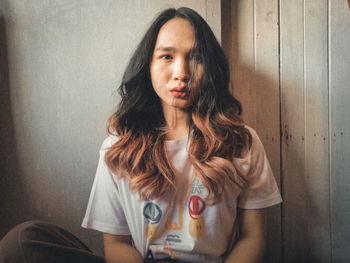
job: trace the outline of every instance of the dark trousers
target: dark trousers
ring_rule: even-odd
[[[82,241],[66,230],[54,224],[42,221],[30,221],[21,224],[13,228],[0,242],[0,263],[106,263],[103,257],[96,256],[92,252]],[[179,262],[170,258],[159,260],[155,260],[152,258],[148,258],[143,262],[147,263],[162,262]]]
[[[12,229],[0,242],[0,263],[71,263],[106,263],[104,258],[94,255],[86,245],[76,237],[67,231],[53,224],[40,221],[29,221],[21,224]]]

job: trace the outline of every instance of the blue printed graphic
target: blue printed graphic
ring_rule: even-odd
[[[146,204],[143,210],[143,214],[146,219],[148,219],[149,223],[151,224],[155,224],[159,223],[160,220],[162,216],[162,212],[158,205],[155,204],[151,202],[150,202]]]

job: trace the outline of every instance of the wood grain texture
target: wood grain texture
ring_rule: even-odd
[[[279,42],[278,19],[278,0],[257,0],[254,5],[255,35],[255,93],[255,106],[256,109],[255,116],[256,129],[264,146],[276,179],[279,185],[280,179],[280,113],[279,109],[280,105],[279,82]],[[267,243],[266,260],[270,262],[277,262],[281,261],[281,240],[281,206],[275,206],[267,210]]]
[[[327,0],[322,0],[318,1],[304,1],[304,79],[305,101],[305,181],[307,185],[307,191],[308,197],[306,214],[308,218],[309,239],[311,240],[312,250],[308,253],[313,262],[331,262],[331,257],[330,211],[329,210],[330,202],[329,191],[330,193],[329,178],[329,127],[328,116],[329,112],[328,79],[328,26],[327,22],[328,10],[328,4]]]
[[[256,129],[264,145],[277,181],[279,182],[280,169],[280,135],[279,112],[279,65],[278,42],[278,0],[274,1],[222,1],[223,9],[222,13],[224,21],[223,24],[223,47],[230,61],[232,81],[235,96],[239,99],[243,106],[244,118],[247,124]],[[266,260],[270,262],[277,262],[281,261],[281,228],[280,205],[267,210],[267,247]],[[228,8],[232,12],[227,12]]]
[[[281,106],[283,136],[282,147],[282,166],[284,185],[284,255],[285,262],[330,262],[331,253],[329,223],[329,195],[328,134],[328,112],[327,57],[327,1],[314,2],[308,1],[281,1],[280,13],[281,21],[281,72],[282,86]]]
[[[304,32],[303,1],[299,0],[292,3],[289,1],[280,1],[280,9],[281,73],[281,123],[283,136],[282,139],[282,169],[284,189],[284,211],[283,226],[284,238],[283,242],[284,250],[284,260],[287,262],[292,262],[298,259],[301,262],[306,262],[311,257],[304,251],[312,251],[312,243],[309,238],[308,209],[308,194],[307,185],[305,181],[305,102],[304,79]],[[304,235],[303,239],[299,238]]]
[[[255,89],[254,67],[255,63],[254,42],[254,0],[246,0],[244,1],[231,1],[231,35],[232,39],[231,46],[231,55],[230,59],[231,65],[231,83],[235,97],[243,104],[243,117],[246,121],[247,124],[256,129],[255,116],[256,111],[255,98],[256,94]]]
[[[274,171],[278,180],[280,173],[284,200],[281,218],[274,211],[269,221],[276,219],[276,225],[281,224],[283,229],[276,236],[281,238],[280,252],[276,253],[279,245],[274,244],[272,250],[268,247],[266,262],[279,262],[278,256],[284,262],[348,262],[350,257],[350,229],[349,225],[350,185],[349,173],[350,167],[350,111],[348,105],[350,97],[350,15],[349,0],[331,0],[309,1],[302,0],[256,1],[245,1],[224,1],[231,10],[229,24],[223,27],[223,46],[232,66],[234,93],[244,105],[244,117],[248,124],[255,128],[263,141]],[[282,139],[281,144],[281,161],[277,145],[280,143],[277,132],[279,112]],[[274,74],[277,67],[280,72],[279,76]],[[280,94],[276,87],[280,81]],[[276,20],[280,25],[273,26]],[[280,38],[276,42],[276,34]],[[279,59],[279,66],[275,59]],[[278,12],[273,11],[278,7]]]
[[[345,0],[332,0],[329,5],[330,11],[329,27],[330,76],[330,143],[331,153],[330,157],[331,163],[331,193],[332,201],[331,205],[332,211],[332,262],[341,263],[349,262],[350,256],[350,177],[350,110],[349,106],[350,94],[350,50],[349,46],[350,40],[350,9]]]

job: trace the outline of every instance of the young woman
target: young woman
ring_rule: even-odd
[[[116,113],[111,116],[108,129],[109,134],[100,151],[100,158],[85,217],[81,226],[103,232],[106,262],[110,263],[165,262],[259,262],[263,256],[265,243],[264,230],[264,208],[282,202],[281,197],[262,145],[254,130],[245,125],[241,117],[241,105],[229,92],[229,69],[224,54],[207,23],[193,10],[187,8],[167,9],[159,15],[150,27],[133,55],[125,72],[120,88],[121,102]],[[0,262],[104,262],[103,258],[93,255],[83,243],[67,231],[46,222],[28,222],[18,226],[8,233],[0,243]]]
[[[259,262],[263,256],[265,242],[264,233],[264,208],[281,202],[281,197],[262,145],[255,131],[245,125],[241,117],[241,105],[229,92],[229,68],[222,50],[208,25],[200,15],[188,8],[167,9],[159,15],[146,33],[133,55],[125,72],[120,88],[121,102],[117,111],[110,117],[108,130],[110,135],[104,142],[100,152],[100,159],[87,210],[82,226],[104,232],[105,255],[107,262],[143,262],[145,258],[151,260],[171,259],[180,262]]]

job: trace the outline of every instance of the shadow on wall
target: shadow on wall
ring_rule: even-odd
[[[228,1],[222,1],[222,46],[228,59],[230,64],[231,84],[235,95],[242,104],[244,118],[247,123],[254,128],[266,127],[265,123],[270,121],[276,113],[265,115],[264,120],[256,119],[257,114],[256,103],[256,81],[260,81],[260,87],[267,91],[270,95],[277,84],[267,74],[257,74],[253,68],[242,61],[238,53],[240,48],[238,38],[237,24],[239,23],[238,12],[234,2]],[[266,262],[282,262],[281,220],[281,210],[280,206],[276,206],[268,208],[266,224],[267,234],[267,243],[265,259]],[[280,134],[279,130],[272,133],[259,134],[267,153],[276,177],[279,178],[279,166],[280,156],[279,152]],[[267,100],[272,98],[266,98]],[[269,126],[275,126],[273,124]]]
[[[23,75],[23,67],[18,66],[28,53],[20,52],[21,44],[29,45],[35,42],[37,36],[33,36],[33,39],[23,41],[24,37],[28,34],[22,26],[26,22],[31,22],[34,18],[25,21],[21,19],[19,11],[15,9],[16,3],[11,4],[12,1],[0,1],[0,116],[0,241],[11,228],[20,223],[30,220],[43,220],[58,224],[76,235],[94,251],[99,255],[103,255],[102,237],[101,233],[83,229],[79,226],[82,219],[81,210],[85,209],[85,201],[81,202],[86,183],[79,189],[75,190],[76,186],[71,187],[68,192],[67,186],[75,183],[73,176],[56,180],[58,176],[67,171],[72,172],[68,169],[49,174],[50,169],[54,170],[59,164],[52,156],[57,157],[49,146],[43,150],[51,155],[45,160],[45,164],[39,166],[35,161],[39,158],[35,151],[41,146],[37,144],[42,138],[38,136],[39,126],[42,122],[36,122],[24,123],[26,117],[16,115],[16,113],[26,114],[32,119],[32,109],[28,107],[30,98],[25,95],[38,96],[32,89],[26,89],[31,87],[27,81],[37,77],[29,70],[31,77],[20,79]],[[34,52],[41,46],[26,46],[26,51]],[[39,104],[44,101],[42,97],[35,97],[34,104]],[[32,57],[31,65],[39,59],[36,52]],[[60,126],[60,131],[69,133],[70,130],[63,130]],[[79,193],[73,196],[69,194],[73,191]],[[34,85],[41,84],[39,79]],[[46,93],[49,89],[40,89]],[[28,141],[25,136],[32,137]],[[27,68],[29,63],[23,63]],[[67,195],[60,199],[60,195]],[[53,131],[48,129],[46,133]],[[27,130],[32,127],[36,129]],[[83,166],[83,163],[76,166]]]
[[[282,205],[282,217],[278,206],[269,208],[267,212],[267,227],[268,239],[266,258],[267,262],[276,262],[276,260],[286,260],[287,258],[300,259],[300,262],[322,262],[322,255],[315,254],[315,250],[313,246],[315,235],[312,231],[308,217],[309,214],[318,215],[313,218],[313,225],[321,228],[323,223],[320,219],[321,212],[318,208],[314,199],[309,183],[305,177],[313,173],[300,155],[301,149],[297,148],[300,143],[295,140],[300,140],[304,141],[304,138],[297,138],[290,129],[288,125],[288,120],[282,120],[282,125],[281,138],[276,138],[268,134],[259,134],[269,158],[272,167],[276,167],[281,164],[277,163],[276,156],[269,156],[273,151],[269,150],[269,144],[273,150],[274,141],[279,140],[282,145],[281,166],[281,181],[284,180],[288,182],[294,181],[297,189],[290,185],[284,189],[280,189],[284,202]],[[259,72],[255,72],[247,65],[238,60],[234,62],[235,69],[244,79],[251,78],[242,85],[243,81],[240,81],[240,94],[244,89],[252,90],[246,86],[254,85],[254,82],[259,83],[259,88],[263,88],[267,93],[271,93],[268,90],[273,88],[274,82],[266,74]],[[243,110],[246,121],[254,117],[254,113],[260,109],[253,105],[255,99],[253,94],[251,104],[243,103]],[[287,159],[296,164],[301,164],[293,169],[293,175],[290,171],[291,164],[287,164]],[[292,246],[295,250],[293,251],[286,251],[282,254],[285,246],[289,248]],[[262,123],[257,119],[255,124],[257,128],[262,127]],[[267,105],[272,103],[267,95],[264,99]],[[294,83],[288,83],[283,86],[285,90]],[[245,100],[252,94],[243,94]],[[275,232],[280,230],[280,224],[282,228],[283,234]],[[298,225],[298,230],[296,233],[293,225]],[[280,244],[276,244],[276,240],[280,240]],[[286,178],[286,176],[293,176],[293,178]],[[279,178],[278,173],[274,177]],[[290,170],[284,173],[283,170]],[[309,211],[306,215],[304,211]],[[301,237],[304,241],[300,242]],[[278,236],[282,234],[281,239]],[[308,243],[308,247],[304,246]]]
[[[268,208],[267,217],[267,245],[266,262],[278,262],[292,260],[300,262],[322,262],[322,255],[318,255],[313,247],[316,238],[321,236],[310,227],[309,214],[318,215],[322,213],[319,208],[312,192],[313,188],[307,177],[315,171],[310,169],[310,164],[305,163],[304,155],[299,154],[303,150],[297,146],[305,143],[303,137],[298,137],[289,126],[289,119],[282,119],[280,124],[279,116],[285,117],[286,109],[293,109],[293,105],[287,105],[280,93],[279,74],[277,66],[274,77],[258,69],[254,69],[254,61],[246,61],[246,57],[241,58],[241,50],[249,51],[240,45],[238,29],[244,27],[237,26],[241,21],[238,13],[237,1],[222,1],[226,4],[223,8],[222,34],[223,38],[223,48],[230,62],[231,70],[231,76],[234,81],[234,92],[243,105],[244,117],[248,124],[263,132],[259,134],[275,173],[275,177],[279,179],[281,173],[281,180],[288,183],[286,189],[281,189],[284,201],[281,212],[279,207]],[[323,223],[320,216],[315,216],[312,224],[321,229]],[[296,84],[292,81],[283,83],[283,89],[286,90]],[[283,108],[279,109],[281,103],[284,103]],[[300,164],[292,168],[293,164]],[[292,163],[286,163],[290,159]],[[296,231],[294,225],[298,226]],[[295,182],[295,186],[290,182]]]
[[[2,9],[0,9],[0,81],[1,85],[0,94],[0,174],[0,239],[7,233],[10,228],[26,219],[25,216],[27,213],[25,209],[24,201],[19,193],[23,193],[23,185],[18,167],[18,162],[16,148],[15,132],[11,107],[11,98],[9,74],[9,67],[7,43],[6,30],[6,21]]]

